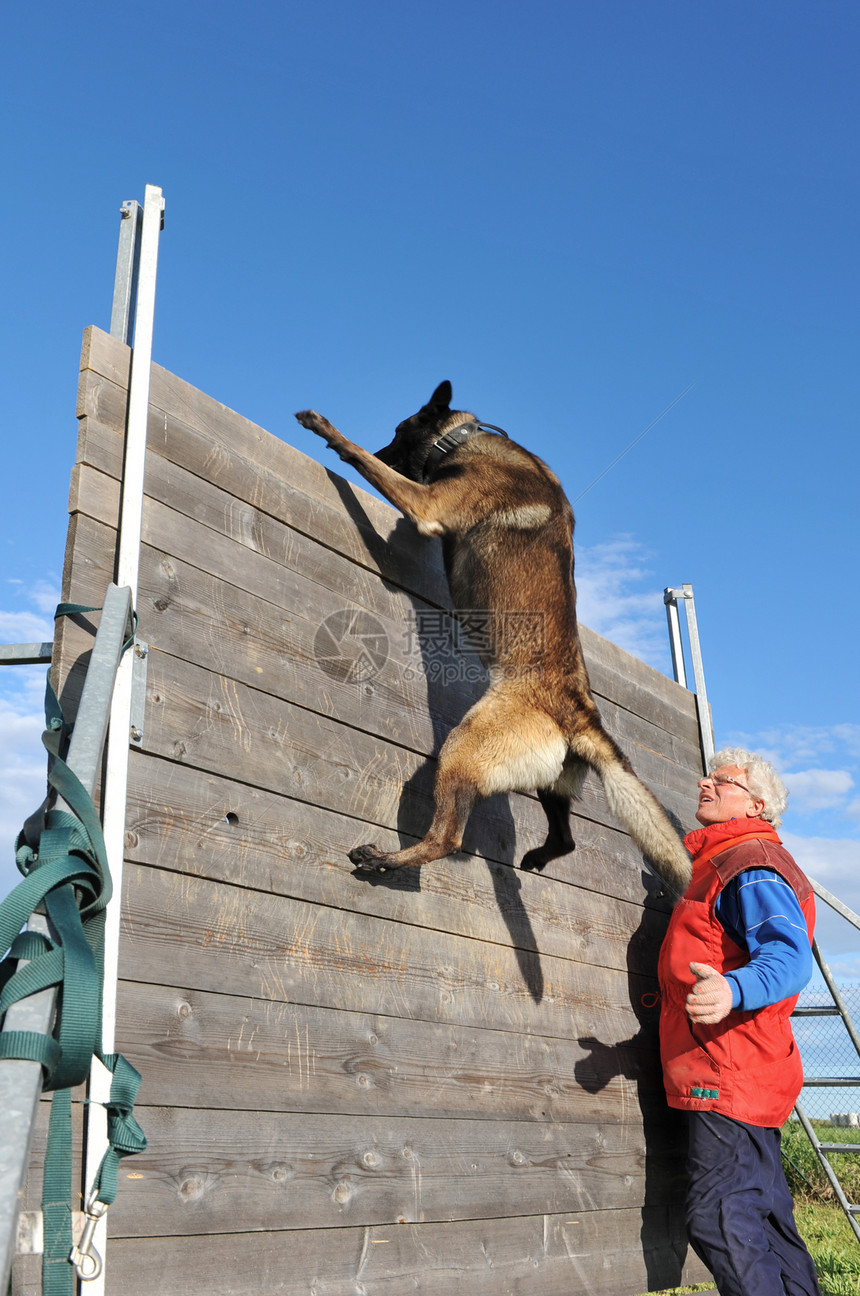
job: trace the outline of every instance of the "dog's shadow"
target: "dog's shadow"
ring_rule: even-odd
[[[333,471],[326,470],[380,575],[403,589],[412,604],[409,626],[405,625],[401,644],[389,644],[389,659],[397,652],[401,669],[419,683],[426,682],[426,705],[432,727],[433,759],[426,762],[404,782],[398,808],[397,823],[401,849],[426,834],[432,812],[436,757],[447,735],[487,687],[487,676],[476,655],[459,641],[459,625],[455,613],[433,607],[403,586],[404,574],[394,570],[394,556],[416,553],[416,531],[412,524],[400,517],[387,541],[377,534],[349,483]],[[542,1002],[544,980],[536,937],[521,897],[522,882],[515,869],[516,827],[507,796],[495,796],[477,805],[470,818],[463,841],[463,853],[485,856],[497,904],[506,925],[523,982],[535,1003]],[[406,891],[421,891],[420,868],[404,868],[383,875],[354,871],[371,885]],[[437,552],[438,540],[422,540],[429,556]],[[440,564],[440,591],[446,588]]]

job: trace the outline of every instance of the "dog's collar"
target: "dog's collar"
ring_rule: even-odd
[[[493,425],[470,420],[445,433],[434,442],[425,461],[422,472],[423,481],[427,482],[436,470],[443,457],[479,433],[494,432],[508,440],[508,434],[503,430]]]

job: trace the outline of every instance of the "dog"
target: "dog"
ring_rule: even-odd
[[[311,409],[295,414],[300,424],[320,437],[412,522],[423,536],[440,536],[451,598],[458,611],[481,609],[492,630],[479,651],[489,672],[489,688],[447,737],[440,751],[434,791],[435,811],[427,834],[419,843],[392,853],[372,844],[355,847],[348,856],[359,871],[377,873],[421,865],[458,851],[474,803],[495,793],[535,791],[549,821],[546,842],[524,854],[520,868],[538,871],[575,848],[570,827],[571,799],[578,796],[587,767],[600,775],[609,805],[661,877],[676,892],[683,893],[691,873],[689,856],[655,796],[636,776],[626,756],[604,728],[591,691],[578,633],[573,565],[573,511],[557,477],[541,459],[470,413],[451,410],[452,385],[444,380],[419,412],[399,423],[392,442],[374,455],[348,440],[329,421]],[[504,633],[522,617],[538,613],[536,633]]]

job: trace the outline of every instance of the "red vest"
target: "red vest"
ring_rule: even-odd
[[[811,942],[814,925],[814,902],[810,884],[782,845],[774,829],[763,820],[746,819],[711,825],[688,835],[684,843],[693,853],[693,876],[684,896],[674,909],[660,953],[658,972],[662,998],[660,1028],[661,1054],[668,1105],[687,1110],[712,1110],[752,1125],[778,1128],[788,1118],[803,1085],[801,1059],[788,1021],[798,996],[749,1012],[733,1010],[720,1023],[710,1026],[691,1023],[684,1006],[695,979],[688,966],[692,962],[708,964],[723,974],[747,965],[750,955],[730,938],[715,915],[715,902],[724,885],[749,868],[772,868],[794,889],[803,912]]]

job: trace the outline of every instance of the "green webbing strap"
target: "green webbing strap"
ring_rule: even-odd
[[[75,1272],[68,1260],[73,1241],[72,1222],[72,1141],[71,1094],[69,1088],[55,1091],[52,1101],[42,1192],[43,1233],[42,1288],[43,1296],[73,1296],[75,1288]]]
[[[44,1089],[54,1091],[46,1156],[42,1205],[44,1222],[43,1296],[73,1296],[75,1271],[68,1259],[72,1244],[71,1183],[71,1088],[87,1079],[94,1054],[114,1075],[107,1106],[109,1146],[94,1183],[95,1199],[109,1206],[116,1196],[119,1158],[146,1149],[146,1140],[132,1113],[141,1076],[120,1054],[103,1055],[101,1040],[105,908],[112,890],[101,825],[90,795],[60,755],[62,741],[69,731],[49,681],[45,699],[46,726],[42,741],[49,754],[48,784],[67,804],[70,810],[47,809],[36,846],[21,831],[16,844],[16,864],[25,877],[0,906],[0,951],[9,950],[0,967],[0,1019],[11,1004],[51,985],[59,988],[53,1036],[24,1031],[0,1032],[0,1057],[39,1061],[45,1070]],[[50,919],[52,936],[20,930],[40,904]],[[59,606],[57,615],[97,610],[75,604]],[[15,967],[18,959],[31,960],[22,967]]]
[[[120,1054],[100,1055],[100,1059],[113,1076],[108,1102],[106,1103],[109,1147],[98,1170],[94,1188],[96,1199],[108,1206],[115,1200],[118,1184],[118,1168],[121,1157],[146,1150],[147,1140],[132,1114],[141,1077],[135,1068]]]

